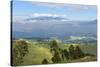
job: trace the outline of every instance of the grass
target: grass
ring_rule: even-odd
[[[82,50],[86,53],[92,54],[97,56],[97,45],[96,44],[94,45],[79,45]]]
[[[48,63],[52,63],[51,58],[52,56],[49,49],[47,48],[42,47],[35,44],[30,43],[28,46],[29,46],[29,50],[28,48],[29,52],[26,56],[25,56],[23,60],[24,62],[23,61],[22,65],[26,65],[37,64],[42,64],[40,63],[44,60],[42,59],[46,59],[50,62]]]
[[[50,53],[49,44],[45,44],[41,43],[41,44],[37,42],[27,41],[28,43],[28,47],[29,53],[27,54],[23,57],[23,63],[20,65],[33,65],[34,63],[34,65],[38,64],[42,64],[40,63],[44,60],[42,59],[47,59],[50,64],[52,63],[51,58],[52,58],[52,54]],[[85,45],[75,44],[71,44],[74,45],[79,45],[83,52],[91,54],[97,55],[97,45]],[[83,57],[85,58],[81,58],[76,60],[71,60],[63,61],[68,63],[71,62],[69,63],[76,62],[81,62],[88,61],[92,61],[96,60],[96,57]],[[62,49],[69,49],[67,48],[71,45],[69,44],[58,43],[58,46]],[[14,45],[18,44],[17,41],[13,43],[13,47],[14,49]]]

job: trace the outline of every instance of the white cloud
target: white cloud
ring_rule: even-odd
[[[59,19],[59,21],[67,21],[68,19],[66,19],[67,17],[66,15],[60,15],[60,14],[51,14],[51,13],[33,13],[32,15],[29,16],[13,16],[13,22],[17,22],[17,23],[37,23],[42,21],[53,22],[53,21],[58,21],[58,20],[55,19],[52,19],[48,21],[48,20],[38,20],[38,19],[34,19],[34,18],[39,18],[39,17],[52,17],[53,18],[59,17],[62,18],[62,19]],[[28,21],[27,19],[29,19]],[[63,18],[65,18],[63,19]],[[33,19],[32,19],[33,18]]]
[[[30,17],[28,16],[13,16],[12,22],[13,21],[15,23],[26,23],[24,20]]]
[[[82,37],[78,36],[70,36],[70,40],[81,40],[87,37],[84,36],[80,36]]]
[[[53,17],[66,17],[66,15],[61,15],[48,13],[35,13],[30,17],[38,17],[42,16]]]

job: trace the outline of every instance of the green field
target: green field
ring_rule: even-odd
[[[24,42],[26,42],[28,48],[28,52],[23,56],[21,60],[23,61],[21,62],[14,62],[17,61],[16,55],[18,54],[16,50],[16,52],[17,53],[13,53],[12,57],[13,55],[13,65],[33,65],[34,63],[34,65],[38,64],[42,64],[43,60],[45,59],[49,62],[46,64],[53,64],[53,61],[50,59],[54,56],[53,55],[50,51],[50,43],[37,42],[29,41],[28,40]],[[97,45],[96,44],[92,45],[84,45],[86,44],[82,45],[83,44],[79,45],[81,44],[76,44],[72,43],[74,44],[69,44],[58,42],[57,41],[57,46],[58,44],[59,49],[63,50],[66,49],[67,51],[70,46],[71,45],[75,46],[79,46],[81,50],[85,53],[90,54],[89,56],[85,56],[81,58],[70,60],[69,58],[68,60],[64,59],[63,61],[61,60],[62,61],[58,63],[68,63],[77,62],[92,61],[96,61],[97,60],[96,55],[97,57]],[[13,49],[12,47],[13,51],[14,52],[14,49],[16,49],[16,46],[20,44],[21,41],[19,40],[13,41],[13,45],[12,43]],[[23,44],[22,44],[20,45],[25,45]],[[19,50],[19,47],[18,48]],[[18,56],[19,58],[19,55]],[[91,56],[92,55],[94,56]]]

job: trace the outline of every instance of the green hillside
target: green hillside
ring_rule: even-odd
[[[17,40],[13,41],[13,45],[12,43],[13,49],[12,47],[13,51],[12,50],[13,54],[13,65],[31,65],[35,64],[34,65],[38,64],[42,64],[43,60],[46,59],[47,64],[51,64],[55,62],[52,61],[53,56],[55,56],[51,53],[51,49],[50,44],[52,42],[48,43],[44,43],[29,41],[28,40],[26,41]],[[63,60],[61,59],[59,63],[63,63],[80,62],[88,61],[92,61],[96,60],[97,46],[98,45],[86,45],[74,44],[66,44],[60,42],[54,43],[54,45],[57,44],[56,49],[55,49],[59,54],[59,59],[62,55],[62,51],[64,50],[68,50],[69,53],[69,48],[71,45],[75,46],[73,47],[79,46],[82,51],[82,52],[87,54],[86,56],[82,56],[82,58],[75,59],[71,60],[70,58],[68,59],[63,58]],[[28,48],[23,47],[26,43],[27,47]],[[56,46],[51,47],[53,48]],[[24,53],[23,54],[23,55],[20,54]],[[58,63],[57,61],[56,63]],[[23,53],[20,53],[21,52]],[[77,57],[77,54],[76,55]],[[90,56],[87,56],[88,55]],[[20,57],[21,56],[23,57]],[[96,59],[93,59],[94,58]]]

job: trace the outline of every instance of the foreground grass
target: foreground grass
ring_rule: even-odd
[[[28,51],[29,49],[29,52],[23,59],[24,62],[20,65],[27,65],[38,64],[42,64],[40,63],[44,60],[42,59],[46,59],[50,62],[48,63],[52,63],[51,59],[52,55],[50,52],[51,51],[47,48],[42,47],[37,45],[34,43],[29,43],[28,47],[29,47]]]
[[[28,45],[28,51],[29,51],[23,58],[23,62],[19,65],[33,65],[34,63],[34,65],[38,64],[42,64],[41,61],[42,63],[43,59],[47,59],[49,63],[50,64],[54,63],[51,61],[52,55],[50,52],[49,45],[47,44],[42,44],[44,43],[41,44],[37,42],[27,41]],[[96,57],[97,53],[96,55],[97,51],[97,45],[86,45],[72,44],[73,45],[79,45],[81,48],[83,52],[95,55],[96,56],[93,56],[89,57],[91,56],[85,56],[85,57],[74,60],[66,60],[61,63],[65,63],[80,62],[95,61],[98,59]],[[58,46],[62,49],[69,49],[67,48],[71,45],[69,44],[65,44],[59,43]],[[17,41],[13,43],[13,48],[15,48],[14,45],[18,45]]]

